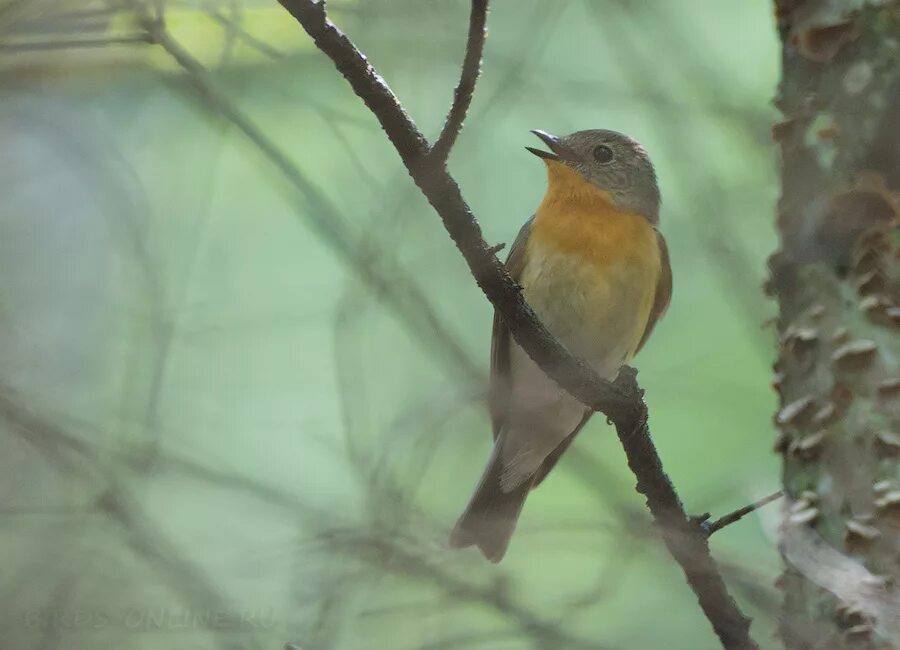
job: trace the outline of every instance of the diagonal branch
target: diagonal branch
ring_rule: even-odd
[[[488,0],[473,0],[472,5],[465,53],[459,81],[454,93],[454,98],[441,132],[432,149],[431,154],[433,164],[444,165],[461,130],[471,103],[480,69],[486,36],[486,23],[488,7]]]
[[[414,180],[442,220],[448,232],[465,259],[478,285],[503,317],[515,339],[541,368],[563,388],[594,410],[604,413],[615,425],[637,485],[662,532],[667,549],[683,569],[688,582],[724,648],[746,650],[759,648],[749,636],[750,620],[744,616],[729,593],[709,550],[705,533],[687,514],[663,467],[649,434],[647,409],[633,369],[625,368],[614,385],[601,379],[582,361],[574,357],[550,334],[524,300],[521,290],[489,247],[455,180],[429,156],[429,144],[378,72],[348,38],[329,21],[323,3],[312,0],[279,0],[329,58],[378,120]]]
[[[383,79],[351,41],[328,20],[322,3],[311,0],[279,0],[313,38],[318,48],[329,57],[357,94],[376,117],[417,185],[435,209],[470,268],[477,282],[493,305],[500,311],[517,341],[540,366],[565,389],[588,406],[607,415],[612,420],[633,421],[640,409],[632,394],[601,379],[582,361],[571,355],[547,330],[524,300],[519,286],[509,275],[500,260],[490,252],[479,225],[462,196],[459,188],[452,176],[429,162],[429,144]]]

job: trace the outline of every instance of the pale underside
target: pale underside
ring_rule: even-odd
[[[547,327],[570,351],[588,361],[601,377],[612,380],[620,367],[630,361],[639,345],[650,317],[660,270],[659,255],[653,255],[646,261],[624,260],[604,267],[601,272],[591,263],[578,256],[549,250],[531,241],[525,265],[519,279],[526,299]],[[510,339],[509,401],[504,420],[501,453],[502,462],[501,489],[509,493],[535,473],[547,456],[578,426],[588,410],[544,374],[514,340]]]

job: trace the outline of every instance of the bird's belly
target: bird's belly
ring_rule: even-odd
[[[528,260],[521,278],[525,298],[548,328],[570,351],[586,360],[604,377],[612,379],[620,367],[632,358],[647,324],[654,297],[659,269],[652,255],[646,260],[632,257],[600,265],[589,259],[567,252],[560,252],[535,246],[529,250]]]
[[[649,318],[659,273],[659,258],[656,248],[646,255],[631,255],[615,261],[596,255],[592,258],[537,245],[532,242],[519,280],[526,299],[549,330],[574,354],[588,361],[601,377],[612,380],[622,365],[631,359],[642,337]],[[502,450],[506,470],[501,482],[511,488],[535,472],[550,452],[574,430],[585,415],[586,407],[551,380],[516,343],[512,341],[510,355],[511,399],[504,426],[508,434]],[[597,258],[607,263],[596,264]]]

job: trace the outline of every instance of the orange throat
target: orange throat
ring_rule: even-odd
[[[646,218],[639,214],[622,210],[615,206],[609,194],[593,185],[577,172],[561,162],[547,160],[548,189],[536,213],[532,235],[532,244],[561,253],[578,255],[586,262],[602,267],[621,261],[654,259],[658,256],[655,230]]]

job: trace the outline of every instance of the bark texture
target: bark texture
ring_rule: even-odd
[[[778,206],[779,250],[770,258],[770,290],[778,299],[780,343],[774,385],[781,399],[776,450],[783,455],[783,481],[788,498],[781,543],[786,569],[779,583],[785,597],[779,634],[788,648],[868,648],[900,647],[898,594],[900,587],[900,264],[900,230],[897,226],[900,185],[900,10],[897,3],[848,0],[776,0],[776,12],[783,49],[783,77],[776,103],[784,116],[773,132],[782,156],[782,193]]]

